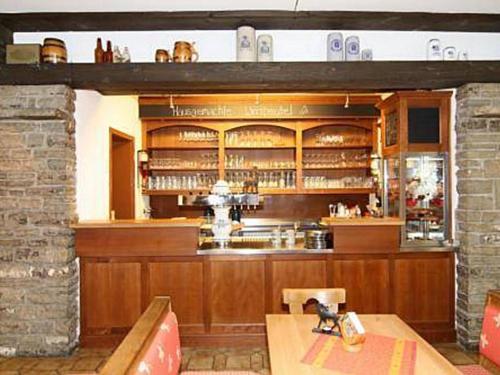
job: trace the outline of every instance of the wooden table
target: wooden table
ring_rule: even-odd
[[[266,315],[267,335],[270,357],[272,375],[306,375],[310,374],[325,375],[340,374],[327,369],[319,369],[300,362],[318,336],[310,331],[318,322],[317,315],[291,315],[275,314],[277,315]],[[413,340],[417,342],[416,375],[461,374],[458,370],[396,315],[360,315],[360,319],[367,332],[382,335]]]

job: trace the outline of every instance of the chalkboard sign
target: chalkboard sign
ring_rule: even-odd
[[[440,141],[440,123],[439,108],[408,108],[408,143],[423,143],[438,144]]]

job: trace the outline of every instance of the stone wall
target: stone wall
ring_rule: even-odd
[[[76,346],[78,318],[78,273],[75,257],[73,232],[68,225],[76,216],[75,174],[74,105],[74,93],[68,86],[0,86],[0,355],[57,355],[69,353]]]
[[[457,138],[456,162],[458,167],[457,180],[457,187],[459,195],[458,206],[456,213],[457,238],[461,244],[458,255],[457,278],[458,285],[457,320],[458,342],[468,349],[477,348],[483,313],[486,292],[490,289],[500,288],[500,84],[467,84],[457,90],[457,120],[456,124]]]

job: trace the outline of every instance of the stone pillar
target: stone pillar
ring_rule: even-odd
[[[456,127],[457,137],[456,162],[458,167],[457,178],[457,186],[459,197],[456,218],[457,238],[460,244],[457,271],[458,292],[457,309],[457,328],[459,344],[468,349],[477,348],[481,326],[486,293],[489,289],[500,288],[500,84],[466,84],[457,90],[457,116]]]
[[[68,224],[76,216],[75,165],[76,160],[73,116],[75,94],[70,88],[60,85],[47,86],[0,86],[0,355],[60,355],[70,353],[77,345],[78,305],[78,273],[74,248],[74,235]]]

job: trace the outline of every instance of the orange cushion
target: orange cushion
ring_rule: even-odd
[[[465,365],[456,367],[465,375],[491,375],[490,372],[485,369],[479,365]]]
[[[480,353],[498,366],[500,366],[500,307],[492,305],[487,305],[485,309],[484,317],[480,339],[479,347]]]
[[[181,362],[181,356],[179,332],[176,316],[173,312],[169,312],[160,326],[153,340],[139,363],[138,367],[134,373],[136,375],[178,375]]]
[[[182,372],[181,375],[259,375],[258,373],[250,371],[185,371],[187,372]]]

